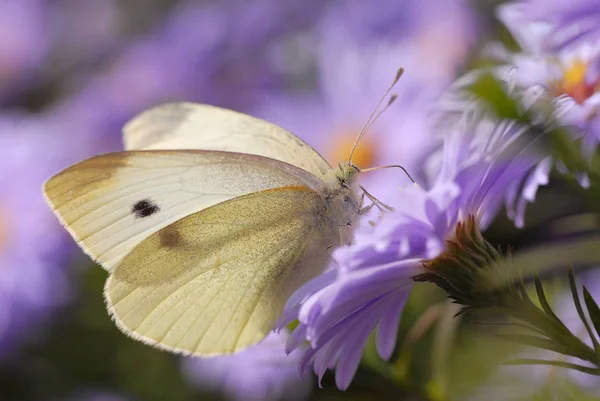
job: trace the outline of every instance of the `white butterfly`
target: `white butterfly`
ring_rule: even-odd
[[[271,331],[289,296],[300,286],[323,271],[329,262],[331,249],[351,242],[353,227],[362,211],[370,209],[376,202],[363,209],[356,182],[360,169],[350,161],[334,169],[313,149],[294,135],[270,123],[239,113],[206,105],[180,103],[162,105],[144,112],[130,121],[124,128],[125,151],[96,156],[71,166],[48,180],[44,187],[46,199],[61,222],[85,252],[104,267],[110,274],[105,286],[105,297],[109,312],[121,330],[134,338],[170,351],[199,355],[231,354],[260,341]]]

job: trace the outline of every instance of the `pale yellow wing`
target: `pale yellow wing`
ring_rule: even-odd
[[[293,166],[270,159],[251,155],[210,151],[138,151],[115,153],[94,157],[69,167],[46,182],[44,188],[45,195],[54,212],[82,249],[109,271],[138,244],[151,234],[188,215],[223,201],[246,194],[271,188],[294,185],[315,188],[323,183],[317,178]]]
[[[311,147],[293,134],[275,125],[260,119],[237,112],[208,105],[189,103],[169,103],[146,110],[128,122],[123,129],[123,142],[126,150],[145,149],[201,149],[248,153],[268,157],[294,165],[320,177],[332,167]]]
[[[184,218],[150,236],[136,247],[116,268],[107,281],[105,295],[109,310],[121,330],[135,338],[167,350],[189,354],[208,355],[233,353],[262,340],[272,328],[290,294],[300,286],[323,270],[329,259],[327,248],[335,231],[326,227],[327,203],[321,195],[305,187],[287,187],[254,193],[225,202]]]

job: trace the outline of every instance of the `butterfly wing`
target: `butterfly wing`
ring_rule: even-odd
[[[235,153],[197,150],[193,151],[145,151],[113,153],[91,158],[70,167],[48,180],[44,187],[46,198],[55,213],[83,250],[110,271],[127,254],[151,234],[186,216],[231,198],[266,189],[288,186],[307,186],[314,189],[323,183],[315,177],[293,166],[263,157]]]
[[[126,150],[143,149],[205,149],[254,154],[271,158],[289,163],[320,177],[331,168],[321,155],[303,141],[291,133],[275,125],[254,117],[233,111],[208,105],[188,103],[169,103],[146,110],[128,122],[123,129],[123,142]]]
[[[322,195],[305,187],[294,186],[268,190],[250,194],[227,201],[186,217],[156,232],[140,243],[115,269],[106,284],[105,293],[110,312],[122,330],[135,338],[171,351],[201,355],[233,353],[259,341],[271,330],[287,299],[292,292],[322,271],[329,259],[327,248],[330,240],[336,237],[335,232],[326,225],[327,203]]]

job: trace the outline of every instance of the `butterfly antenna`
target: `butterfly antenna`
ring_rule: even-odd
[[[389,165],[385,166],[375,167],[365,169],[361,169],[361,173],[362,172],[374,171],[389,168],[398,168],[402,169],[406,176],[410,179],[412,183],[416,184],[416,182],[415,181],[404,167],[400,165]]]
[[[353,154],[361,138],[364,134],[387,108],[397,99],[397,95],[391,95],[390,99],[384,108],[379,112],[378,111],[381,105],[385,99],[404,73],[404,69],[400,68],[396,73],[396,75],[393,81],[378,102],[376,106],[363,126],[359,132],[351,150],[348,161],[349,164],[351,164]]]

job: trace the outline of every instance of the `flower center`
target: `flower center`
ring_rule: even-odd
[[[575,100],[578,104],[582,104],[597,91],[600,89],[600,77],[596,78],[593,82],[586,82],[586,73],[588,69],[588,63],[580,59],[577,59],[568,65],[561,67],[563,75],[561,80],[554,84],[556,95],[566,94]]]
[[[340,162],[342,163],[347,161],[353,146],[358,131],[346,130],[339,134],[332,136],[332,142],[326,155],[327,160],[334,165]],[[359,167],[362,168],[370,167],[376,161],[377,157],[376,147],[374,142],[371,138],[373,133],[369,133],[370,135],[362,137],[352,157],[352,162]]]

